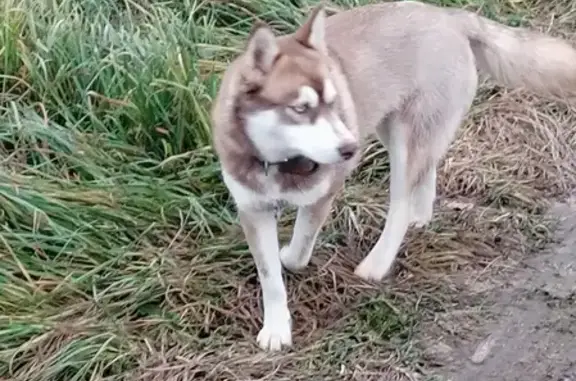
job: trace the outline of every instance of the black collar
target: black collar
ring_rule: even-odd
[[[279,162],[270,162],[255,158],[259,165],[263,167],[265,174],[268,174],[269,167],[276,166],[279,172],[285,174],[299,175],[306,176],[310,175],[316,172],[319,167],[318,163],[302,155],[298,155]]]

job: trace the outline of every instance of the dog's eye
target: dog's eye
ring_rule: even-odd
[[[307,104],[302,104],[298,105],[290,106],[289,108],[293,111],[299,114],[302,114],[309,110],[309,105]]]

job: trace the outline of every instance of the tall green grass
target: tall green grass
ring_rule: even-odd
[[[184,229],[195,241],[207,240],[234,222],[210,144],[209,107],[225,57],[232,50],[238,35],[218,26],[218,6],[197,2],[147,3],[84,0],[80,1],[5,1],[0,12],[0,66],[2,92],[0,98],[0,375],[25,379],[60,380],[88,379],[93,374],[118,373],[133,363],[121,361],[131,353],[125,336],[113,325],[121,317],[137,315],[137,310],[152,300],[156,305],[166,289],[157,280],[159,256],[177,231]],[[71,331],[70,338],[60,345],[50,342],[62,329]],[[42,365],[36,363],[40,349],[50,351]]]

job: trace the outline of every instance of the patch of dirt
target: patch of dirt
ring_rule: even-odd
[[[454,314],[449,320],[457,328],[449,329],[439,320],[435,328],[444,327],[432,334],[436,339],[434,344],[428,343],[427,354],[441,365],[440,380],[451,381],[468,381],[472,380],[495,381],[576,381],[576,289],[576,201],[572,200],[567,203],[557,205],[551,210],[561,221],[557,234],[557,244],[547,252],[527,259],[513,272],[509,273],[502,283],[494,282],[495,287],[484,285],[478,294],[483,301],[484,307],[478,306],[475,319],[465,318],[467,325],[462,325]]]

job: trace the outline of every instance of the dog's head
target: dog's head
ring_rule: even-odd
[[[321,164],[332,164],[346,161],[353,157],[358,149],[358,139],[342,121],[339,89],[329,66],[328,52],[325,37],[325,11],[319,6],[313,12],[310,18],[294,34],[277,39],[272,31],[265,25],[259,24],[254,27],[243,55],[242,86],[238,111],[246,129],[246,133],[264,160],[272,162],[279,161],[298,155],[304,156]]]

